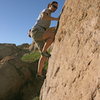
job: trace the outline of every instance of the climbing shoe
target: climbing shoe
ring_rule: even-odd
[[[50,54],[46,51],[47,52],[42,52],[42,54],[41,52],[42,56],[48,57],[48,58],[52,55]]]
[[[47,77],[43,75],[38,75],[37,73],[36,78],[36,79],[43,80]]]

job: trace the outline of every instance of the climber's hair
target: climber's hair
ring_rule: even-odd
[[[52,2],[48,4],[47,8],[49,8],[49,6],[55,3],[58,4],[58,2],[56,1],[52,1]]]

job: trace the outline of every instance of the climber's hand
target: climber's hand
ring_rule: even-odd
[[[28,32],[28,36],[31,37],[31,28]]]

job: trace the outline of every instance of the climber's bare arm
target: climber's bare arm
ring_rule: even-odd
[[[54,20],[58,21],[60,19],[58,18],[52,17],[48,16],[48,15],[45,11],[42,15],[42,19],[47,20]]]

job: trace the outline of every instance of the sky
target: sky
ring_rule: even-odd
[[[49,3],[54,0],[52,0],[0,0],[0,43],[12,43],[18,45],[20,45],[24,43],[30,43],[28,44],[32,43],[32,39],[28,37],[27,33],[29,29],[33,27],[35,23],[40,12],[47,7],[48,3]],[[55,12],[50,16],[54,17],[58,17],[60,13],[65,0],[55,0],[56,1],[59,3],[59,7],[56,12]],[[52,21],[51,26],[55,26],[57,23],[56,21]]]

